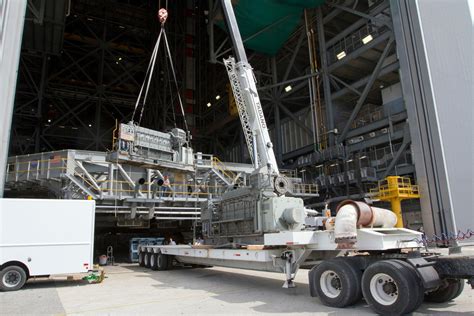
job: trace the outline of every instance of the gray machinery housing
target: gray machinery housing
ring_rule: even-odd
[[[256,186],[251,186],[234,189],[224,193],[221,200],[207,203],[201,209],[202,231],[207,244],[246,243],[263,243],[263,234],[268,233],[274,233],[282,231],[301,231],[305,222],[305,209],[301,198],[285,196],[279,196],[271,191],[267,190],[261,190]],[[253,175],[250,178],[259,176]]]
[[[166,133],[138,126],[131,122],[127,124],[120,124],[118,130],[116,138],[114,138],[114,151],[108,154],[108,161],[134,162],[142,164],[157,165],[173,168],[179,167],[180,169],[184,167],[192,168],[194,161],[193,149],[187,146],[188,142],[186,132],[178,128],[173,128],[170,132]]]

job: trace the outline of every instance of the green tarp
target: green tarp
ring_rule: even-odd
[[[239,0],[234,8],[235,13],[243,40],[246,47],[261,53],[271,55],[275,55],[296,28],[302,18],[304,9],[317,7],[323,4],[326,0]],[[246,41],[244,40],[265,29],[265,31]],[[224,28],[224,23],[217,23],[220,27]]]

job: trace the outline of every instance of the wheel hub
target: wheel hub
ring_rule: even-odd
[[[391,281],[385,281],[382,287],[385,293],[391,295],[396,293],[397,288],[394,282],[390,280]]]
[[[16,271],[10,271],[4,275],[4,284],[5,284],[10,287],[14,287],[15,286],[20,282],[21,278],[20,274]]]
[[[379,304],[388,306],[393,304],[397,301],[398,297],[398,288],[397,284],[390,275],[383,273],[378,273],[373,276],[370,281],[370,291],[373,297]]]
[[[340,290],[341,288],[341,282],[338,276],[336,275],[337,276],[333,276],[333,277],[330,282],[331,282],[331,287],[332,285],[335,289]]]
[[[342,283],[340,278],[338,274],[333,271],[329,270],[322,272],[320,279],[320,285],[321,289],[326,296],[330,298],[334,298],[340,295],[342,288]]]

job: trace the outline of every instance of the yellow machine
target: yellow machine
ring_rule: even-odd
[[[413,185],[410,178],[406,177],[394,176],[388,176],[383,180],[379,181],[377,188],[371,190],[372,197],[379,200],[384,201],[389,201],[391,204],[391,208],[393,212],[397,215],[397,222],[396,227],[403,228],[403,222],[401,206],[401,201],[407,199],[414,199],[420,197],[419,190],[417,185]]]

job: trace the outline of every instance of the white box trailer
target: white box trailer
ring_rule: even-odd
[[[18,290],[24,285],[28,278],[36,276],[44,276],[57,274],[86,273],[93,268],[94,226],[95,220],[95,201],[83,200],[18,199],[0,199],[0,289],[6,291]]]

